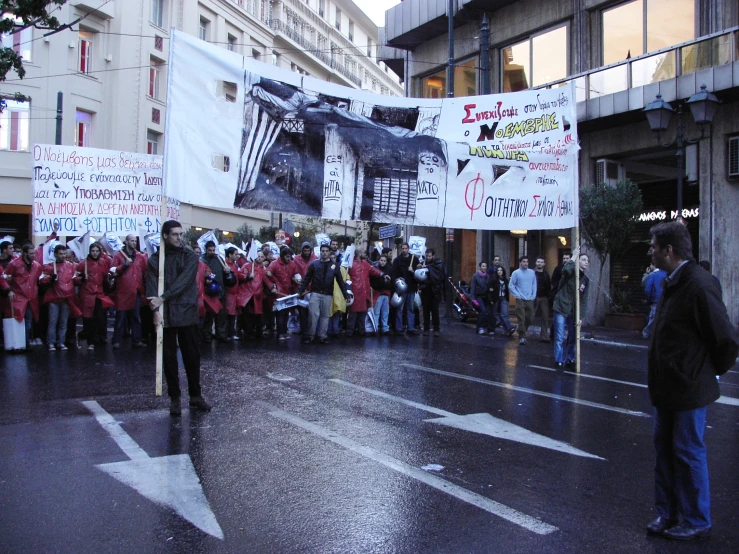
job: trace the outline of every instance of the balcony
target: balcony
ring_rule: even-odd
[[[114,0],[103,3],[99,0],[71,0],[69,3],[70,6],[75,7],[103,19],[113,19],[115,16],[115,4]]]
[[[698,91],[702,83],[714,92],[739,86],[739,26],[730,29],[606,66],[598,68],[536,87],[542,89],[555,88],[574,81],[578,106],[578,121],[584,121],[642,109],[660,92],[667,102],[680,98],[687,98]]]

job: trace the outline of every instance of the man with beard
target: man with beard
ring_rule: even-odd
[[[222,287],[218,299],[221,304],[221,309],[216,313],[206,310],[206,314],[203,322],[202,337],[203,342],[207,343],[211,343],[213,338],[213,326],[215,321],[215,336],[218,341],[226,343],[232,342],[232,338],[228,336],[226,314],[225,310],[226,298],[226,288],[224,284],[224,274],[230,272],[230,268],[220,259],[216,251],[216,243],[209,240],[206,244],[206,253],[203,260],[209,268],[217,283]]]
[[[108,277],[110,266],[110,258],[102,257],[102,247],[96,243],[92,243],[89,248],[89,254],[87,258],[79,263],[76,268],[78,276],[74,282],[80,286],[79,301],[83,319],[83,330],[79,337],[80,340],[87,340],[88,350],[94,350],[96,345],[107,343],[107,310],[115,305],[104,290],[104,282]]]
[[[401,245],[401,254],[393,260],[393,282],[400,278],[405,280],[407,287],[404,304],[397,310],[396,321],[396,334],[400,335],[404,335],[404,314],[407,324],[407,334],[413,336],[418,334],[414,327],[414,301],[417,290],[417,286],[414,277],[414,271],[418,268],[419,261],[416,257],[411,255],[408,242]]]
[[[423,333],[426,337],[429,334],[432,324],[434,336],[440,336],[440,324],[439,305],[443,294],[447,276],[446,269],[441,259],[436,257],[435,249],[427,248],[425,255],[425,259],[423,264],[418,266],[428,268],[428,278],[421,286],[421,300],[423,308],[423,316],[424,320]],[[490,327],[494,329],[494,322]]]
[[[289,247],[283,246],[280,250],[280,257],[269,265],[266,274],[272,296],[278,298],[290,295],[292,291],[292,280],[294,273],[294,267],[292,264],[292,252]],[[284,341],[289,340],[287,325],[290,310],[284,309],[276,312],[277,338],[278,341]]]
[[[113,349],[119,349],[125,329],[131,329],[133,347],[146,347],[146,343],[142,341],[142,329],[140,313],[141,296],[145,293],[144,284],[144,277],[147,265],[146,255],[137,251],[136,246],[137,240],[135,235],[130,234],[125,237],[122,249],[114,255],[111,264],[115,269],[116,288],[113,296],[116,309],[115,327],[112,342]]]
[[[6,309],[6,316],[13,317],[18,321],[25,324],[26,338],[26,347],[30,346],[33,321],[38,320],[39,312],[38,284],[42,269],[41,265],[35,261],[36,249],[32,243],[25,243],[22,248],[21,256],[11,261],[4,270],[5,279],[0,279],[0,288],[6,290],[9,305]]]
[[[73,280],[75,276],[75,265],[70,262],[66,261],[66,246],[60,244],[54,247],[55,262],[43,265],[43,274],[40,283],[49,288],[45,291],[43,302],[48,305],[49,316],[47,334],[47,343],[50,351],[59,350],[69,350],[65,344],[68,321],[71,313],[75,319],[81,314],[76,303],[75,288]]]
[[[293,292],[298,293],[302,281],[306,276],[310,264],[318,259],[315,255],[309,242],[303,242],[300,255],[293,259],[293,265],[296,271],[293,277]],[[313,339],[309,335],[309,331],[311,326],[310,315],[310,307],[299,306],[298,309],[302,339],[305,344],[309,342]]]

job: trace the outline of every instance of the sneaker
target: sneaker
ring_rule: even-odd
[[[120,349],[120,343],[113,343],[112,346],[113,349],[116,350]]]
[[[55,345],[51,344],[53,345],[49,345],[48,350],[51,351],[55,351],[56,349]]]
[[[304,344],[308,344],[312,343],[312,339],[309,337],[304,337],[301,342]]]
[[[280,335],[278,336],[278,340],[284,341],[288,341],[290,338],[289,336],[285,334],[286,335]]]
[[[42,340],[40,338],[36,338],[35,340],[34,338],[33,344],[36,346],[42,346],[43,344]]]
[[[423,336],[429,336],[429,332],[428,330],[424,330],[423,332]]]
[[[191,397],[189,401],[189,405],[191,409],[198,411],[202,411],[207,412],[212,410],[212,406],[207,403],[200,395],[196,397]]]
[[[232,338],[234,341],[238,341],[240,340],[240,336],[236,335],[232,336]]]
[[[526,345],[527,343],[526,338],[522,337],[521,337],[519,341],[519,345]]]
[[[515,328],[510,328],[506,333],[508,336],[509,337],[513,336],[513,335],[515,332]]]
[[[181,409],[181,401],[179,397],[177,398],[171,398],[170,409],[170,415],[176,417],[180,417],[182,412]]]
[[[440,331],[436,330],[433,333],[434,336],[436,337],[440,337]]]
[[[322,338],[321,337],[320,342],[322,345],[326,345],[330,343],[329,342],[328,338]]]
[[[88,346],[88,350],[93,351],[91,350],[95,350],[95,345],[93,344],[89,344]]]
[[[493,336],[495,335],[495,331],[489,331],[488,334],[489,336]]]
[[[563,372],[564,372],[564,364],[561,362],[556,362],[554,365],[556,372],[560,373]]]
[[[131,345],[135,348],[146,348],[148,344],[142,341],[137,341],[139,342],[135,342]]]
[[[68,349],[68,347],[64,344],[60,344],[57,348],[58,350],[67,351]]]

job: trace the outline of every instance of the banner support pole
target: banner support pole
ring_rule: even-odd
[[[577,250],[577,260],[575,260],[575,281],[576,285],[575,298],[575,322],[576,344],[576,373],[580,374],[581,366],[581,335],[580,290],[580,280],[579,276],[580,268],[579,264],[580,250],[579,252],[580,241],[579,218],[576,220],[575,233],[575,247]]]
[[[162,396],[163,353],[164,310],[163,305],[160,306],[161,314],[161,323],[157,326],[156,351],[156,373],[155,396]],[[159,247],[159,258],[158,283],[157,293],[160,298],[164,291],[165,255],[166,247],[162,236]],[[162,195],[161,215],[160,216],[162,222],[166,221],[167,209],[167,197]]]

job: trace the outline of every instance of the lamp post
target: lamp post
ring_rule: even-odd
[[[663,100],[661,94],[657,94],[656,100],[647,105],[644,110],[651,130],[656,134],[658,142],[666,149],[677,145],[677,204],[678,218],[682,217],[683,201],[683,189],[685,146],[699,142],[704,136],[705,125],[710,125],[720,102],[715,95],[706,90],[706,85],[702,85],[701,90],[693,95],[687,101],[678,103],[677,111],[667,102]],[[685,137],[685,128],[683,110],[683,104],[689,106],[694,122],[700,127],[701,136],[693,139]],[[677,113],[677,131],[675,140],[664,145],[660,139],[660,134],[668,129],[672,116]]]

